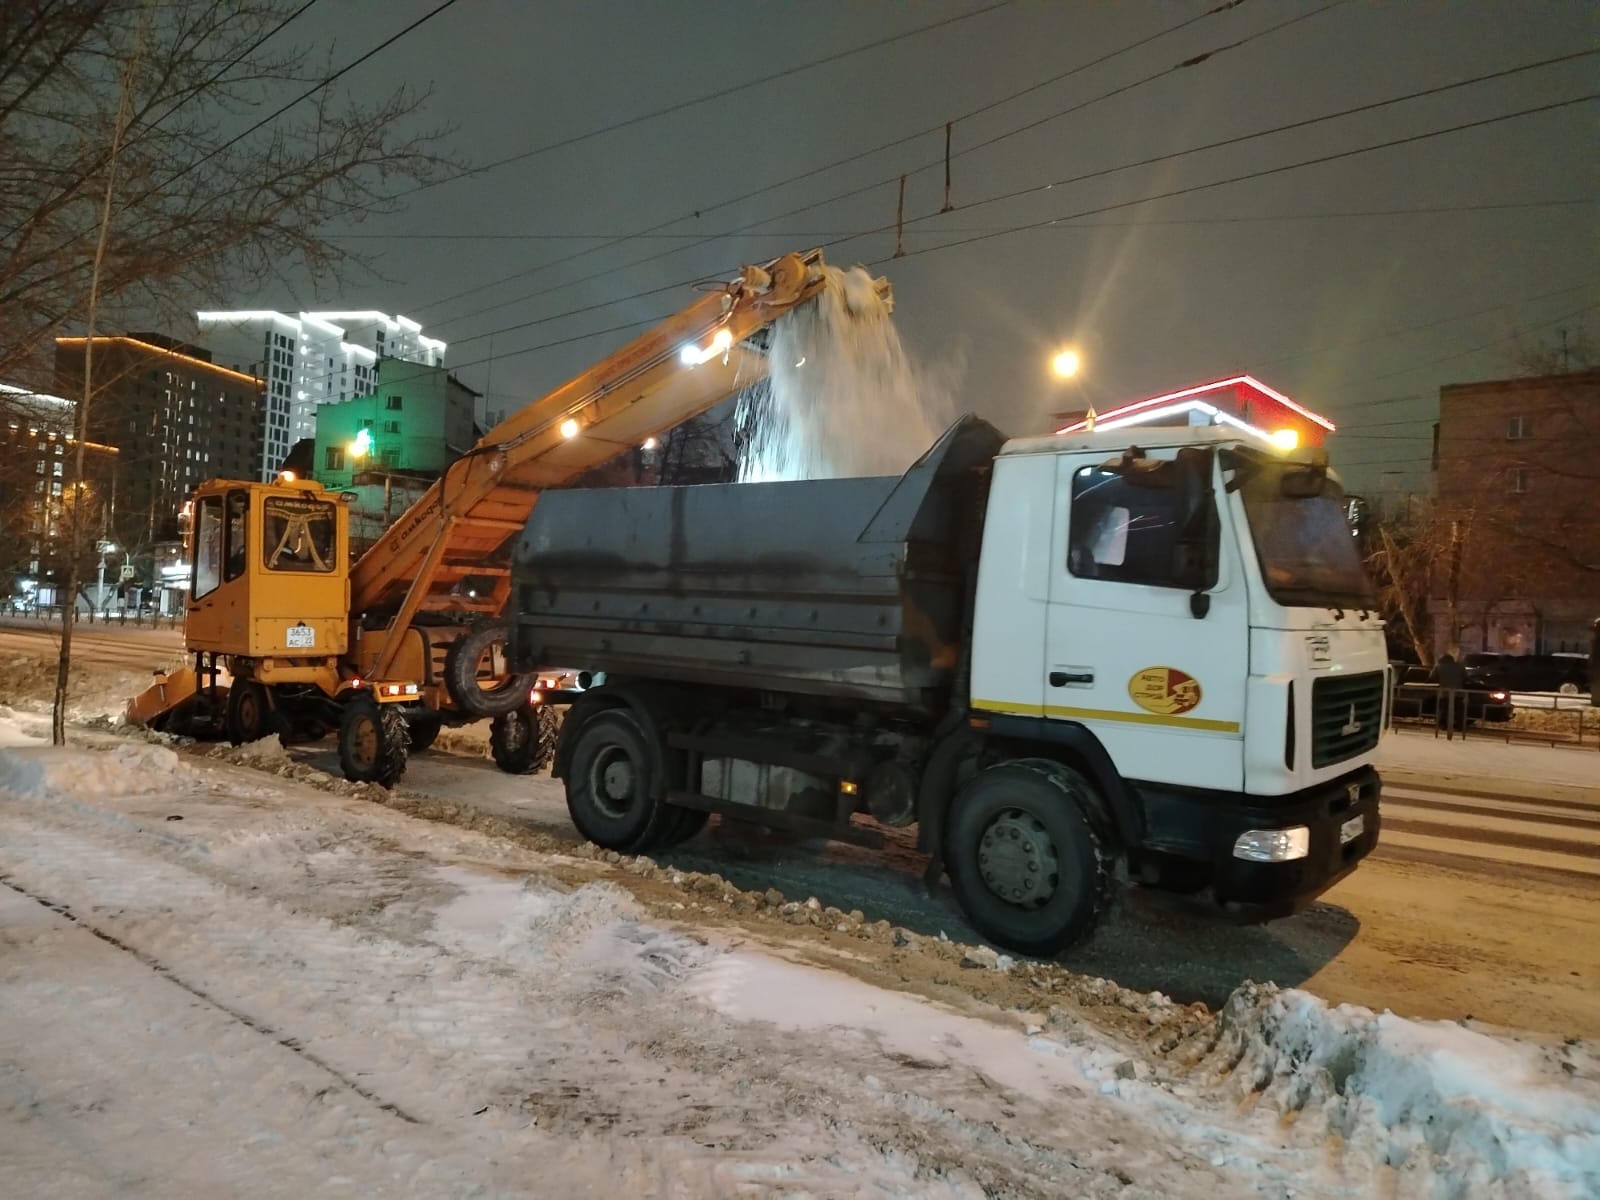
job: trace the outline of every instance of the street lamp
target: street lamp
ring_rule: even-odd
[[[1057,378],[1068,379],[1076,376],[1081,368],[1081,356],[1075,348],[1061,348],[1051,359],[1051,368],[1053,373]]]
[[[97,604],[103,613],[106,609],[105,581],[106,563],[106,554],[116,554],[118,547],[113,543],[103,540],[98,543],[98,549],[100,554],[98,572]]]
[[[352,458],[358,462],[372,454],[372,437],[370,428],[364,426],[346,448]],[[392,474],[387,470],[383,470],[384,489],[383,520],[385,529],[390,524],[392,515]]]

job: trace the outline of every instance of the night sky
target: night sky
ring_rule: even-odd
[[[1341,423],[1330,450],[1352,485],[1373,495],[1426,486],[1430,428],[1440,384],[1513,374],[1516,343],[1595,338],[1599,302],[1594,101],[1177,197],[1103,211],[1109,205],[1599,92],[1598,57],[1587,57],[1357,115],[981,205],[985,199],[1597,46],[1596,6],[1587,3],[1307,4],[1255,0],[1207,17],[1216,3],[882,3],[521,3],[461,0],[342,80],[357,97],[404,83],[433,86],[428,117],[452,126],[451,153],[477,165],[578,137],[573,143],[408,196],[345,244],[375,257],[384,278],[234,297],[241,307],[373,307],[410,316],[450,343],[448,362],[502,410],[536,397],[635,334],[631,329],[540,347],[668,313],[693,299],[686,280],[821,244],[832,263],[867,262],[894,282],[898,326],[919,359],[959,366],[963,404],[1014,434],[1046,432],[1051,411],[1130,400],[1247,371]],[[438,0],[342,0],[316,5],[285,32],[341,65],[434,7]],[[595,137],[586,133],[898,34],[878,47]],[[1083,379],[1069,389],[1049,377],[1050,352],[1070,342],[1084,353]],[[908,171],[906,258],[890,260],[894,208],[900,172]],[[942,215],[942,157],[945,121],[955,119],[954,212]],[[1148,37],[1149,43],[971,117],[965,115]],[[1086,212],[1076,220],[939,249],[945,243]],[[831,171],[828,163],[930,130]],[[728,201],[795,175],[804,180],[734,203]],[[596,246],[681,218],[656,235]],[[964,12],[977,15],[921,33],[910,32]]]

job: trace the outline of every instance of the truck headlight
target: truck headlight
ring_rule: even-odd
[[[1240,835],[1234,844],[1233,857],[1247,861],[1264,862],[1283,862],[1308,857],[1310,845],[1310,832],[1307,826],[1296,826],[1279,830],[1250,830]]]

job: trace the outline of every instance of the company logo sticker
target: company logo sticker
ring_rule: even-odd
[[[1170,716],[1188,712],[1200,704],[1202,695],[1200,683],[1185,672],[1170,667],[1148,667],[1134,674],[1128,684],[1129,695],[1137,705],[1151,713]]]

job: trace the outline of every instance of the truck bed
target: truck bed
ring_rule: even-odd
[[[987,423],[964,417],[903,477],[547,492],[529,520],[514,554],[515,655],[521,663],[554,663],[608,674],[816,695],[933,713],[947,705],[962,641],[968,590],[968,564],[974,562],[988,463],[1003,440]]]

